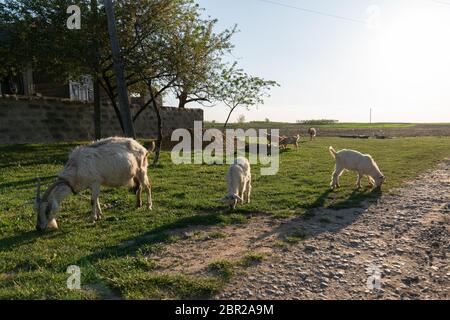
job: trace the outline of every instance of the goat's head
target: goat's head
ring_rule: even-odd
[[[36,230],[43,231],[48,228],[53,229],[57,229],[58,227],[57,223],[55,219],[55,215],[58,208],[58,203],[54,200],[49,201],[48,197],[41,198],[40,191],[40,181],[38,181],[37,190],[34,207],[35,212],[37,216]]]
[[[375,178],[375,183],[377,188],[381,188],[382,184],[386,181],[386,177],[383,175],[380,176]]]
[[[243,199],[237,195],[230,195],[230,194],[219,200],[219,201],[231,207],[231,208],[235,208],[237,204],[241,204],[243,203]]]

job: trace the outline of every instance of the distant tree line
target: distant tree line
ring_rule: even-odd
[[[298,125],[299,124],[312,125],[322,125],[335,124],[339,122],[338,120],[323,119],[320,119],[316,120],[297,120]]]

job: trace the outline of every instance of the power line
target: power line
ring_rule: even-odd
[[[450,5],[450,3],[448,2],[443,1],[439,0],[429,0],[431,1],[439,4]]]
[[[256,0],[258,1],[270,4],[288,8],[294,9],[305,12],[318,15],[329,17],[333,18],[347,21],[355,23],[366,24],[367,22],[363,20],[352,18],[342,16],[328,13],[321,11],[305,8],[286,4],[270,0]]]

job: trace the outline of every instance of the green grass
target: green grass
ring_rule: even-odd
[[[284,238],[284,242],[285,242],[288,244],[296,244],[306,239],[307,237],[307,232],[306,232],[303,230],[296,230],[296,231],[289,235]]]
[[[251,252],[253,253],[248,253],[240,260],[239,264],[244,267],[250,267],[257,264],[262,262],[265,258],[265,254],[261,252]]]
[[[234,272],[234,268],[235,266],[233,262],[226,260],[221,260],[213,262],[209,265],[209,270],[215,274],[219,277],[224,280],[228,280],[233,276]]]
[[[190,226],[215,226],[246,223],[255,213],[271,216],[275,219],[303,214],[307,216],[311,208],[322,207],[338,208],[356,206],[363,200],[377,198],[379,194],[368,189],[354,190],[356,176],[352,173],[344,174],[341,181],[342,189],[331,192],[328,187],[334,163],[327,149],[330,144],[337,148],[351,148],[372,154],[387,177],[384,193],[434,165],[445,157],[450,157],[450,138],[407,138],[387,140],[360,140],[336,138],[319,138],[313,142],[302,143],[300,151],[291,149],[281,154],[280,172],[275,176],[261,176],[258,165],[252,166],[253,180],[252,204],[240,207],[232,214],[216,200],[222,198],[226,189],[225,176],[227,165],[172,165],[169,152],[163,152],[160,166],[149,169],[149,175],[153,184],[154,211],[134,208],[134,196],[124,189],[102,189],[101,204],[115,204],[104,212],[104,219],[95,225],[88,224],[90,205],[87,192],[64,200],[58,219],[60,227],[58,231],[41,234],[34,231],[35,219],[32,208],[37,178],[45,185],[50,184],[64,165],[68,154],[75,144],[25,145],[0,146],[0,299],[96,299],[113,297],[146,299],[205,298],[220,290],[223,280],[221,274],[204,277],[181,274],[165,274],[156,261],[149,259],[152,253],[163,252],[166,246],[181,239],[171,234],[178,229]],[[82,271],[82,291],[66,290],[67,270],[68,265],[79,265]],[[223,234],[212,234],[211,238],[221,238]],[[94,289],[100,287],[107,290]]]
[[[246,254],[241,258],[237,260],[233,261],[227,260],[226,259],[215,261],[209,264],[208,269],[220,279],[224,282],[228,281],[240,268],[249,268],[253,266],[262,262],[265,258],[265,254],[260,252],[251,252]]]

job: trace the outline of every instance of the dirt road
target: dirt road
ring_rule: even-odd
[[[245,254],[261,252],[267,256],[261,263],[250,268],[238,268],[235,275],[223,291],[214,298],[219,299],[450,299],[450,227],[449,223],[450,203],[450,158],[436,168],[425,173],[415,180],[358,208],[336,210],[317,208],[305,216],[279,220],[264,216],[249,217],[249,222],[243,226],[203,227],[181,231],[184,239],[171,245],[161,254],[152,256],[162,268],[161,272],[181,272],[186,274],[199,275],[210,273],[208,266],[213,262],[220,260],[234,261]]]
[[[435,299],[450,299],[450,281],[449,256],[450,250],[450,227],[449,223],[450,203],[450,161],[447,161],[436,170],[425,173],[417,180],[407,185],[390,195],[381,197],[376,203],[362,210],[354,209],[335,211],[321,209],[310,221],[288,221],[290,229],[295,225],[306,230],[313,230],[316,234],[300,244],[294,245],[283,251],[274,253],[273,258],[257,267],[246,276],[236,278],[218,298],[245,299],[253,298],[262,299]],[[329,220],[328,226],[323,226],[324,216]],[[278,230],[284,229],[282,224]]]

